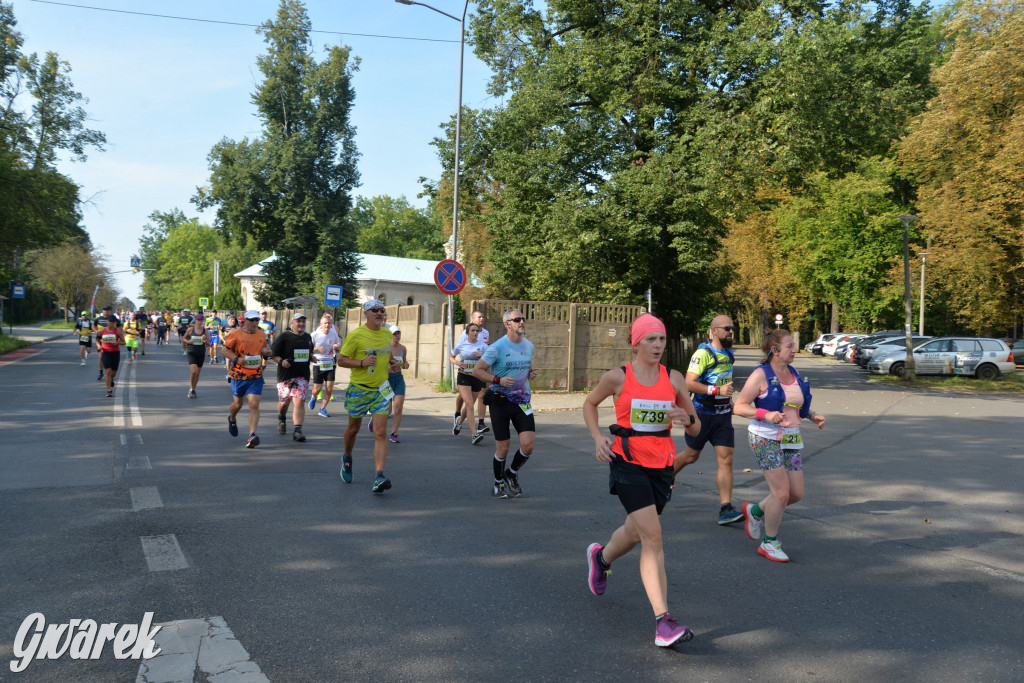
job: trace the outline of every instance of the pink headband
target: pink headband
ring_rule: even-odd
[[[647,335],[655,332],[666,333],[666,329],[662,321],[655,316],[649,313],[645,313],[635,320],[632,325],[631,332],[631,343],[634,347]]]

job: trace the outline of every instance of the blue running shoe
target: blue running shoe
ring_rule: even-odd
[[[233,437],[237,437],[239,433],[237,427],[237,423],[229,417],[228,422],[228,428],[229,434]]]
[[[353,479],[352,468],[352,463],[351,459],[343,459],[343,465],[341,470],[340,475],[342,479],[345,483],[352,483]]]
[[[308,404],[308,409],[311,410],[315,409],[315,407],[317,399],[315,395],[313,395],[310,400]]]
[[[737,510],[731,503],[727,503],[721,506],[718,522],[719,525],[726,525],[745,520],[744,512]]]
[[[319,410],[317,414],[323,417],[331,417],[329,413],[326,411],[327,410],[323,408]]]
[[[386,490],[390,489],[392,485],[389,479],[383,476],[375,478],[371,489],[372,493],[381,494]]]

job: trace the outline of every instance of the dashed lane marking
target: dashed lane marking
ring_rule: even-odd
[[[132,507],[134,511],[159,508],[164,507],[157,487],[151,486],[146,487],[137,487],[129,489],[132,502]]]
[[[160,624],[161,628],[152,640],[160,650],[158,655],[142,662],[135,683],[191,683],[195,680],[228,681],[235,683],[269,683],[269,679],[262,673],[258,665],[250,660],[249,654],[236,638],[222,617],[182,620]]]
[[[152,466],[148,456],[130,456],[126,465],[126,469],[134,469],[151,470]]]
[[[141,537],[143,551],[150,571],[165,571],[187,569],[189,565],[182,552],[174,534]]]

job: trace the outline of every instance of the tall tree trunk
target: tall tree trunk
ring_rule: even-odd
[[[830,329],[831,334],[840,332],[839,318],[840,314],[840,305],[834,301],[831,303],[832,311]]]

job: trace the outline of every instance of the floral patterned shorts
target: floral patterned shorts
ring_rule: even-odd
[[[802,471],[802,460],[800,456],[801,450],[785,450],[781,448],[781,441],[757,436],[748,432],[748,440],[750,447],[761,470],[765,471],[785,467],[786,471]]]

